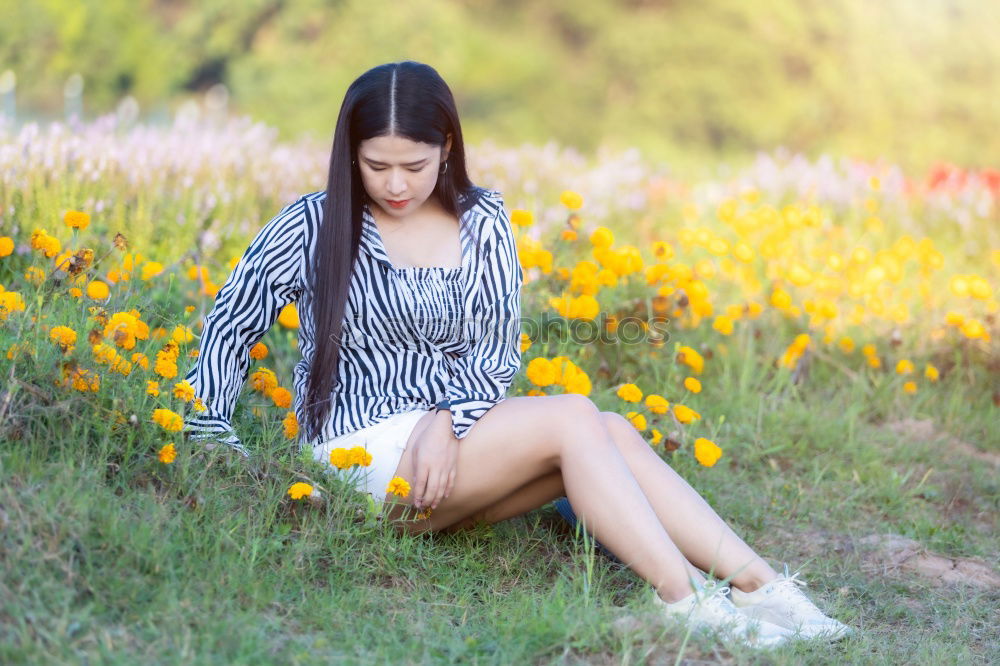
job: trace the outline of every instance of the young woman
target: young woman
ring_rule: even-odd
[[[299,444],[325,463],[334,447],[364,446],[373,459],[358,487],[388,502],[387,481],[398,475],[412,483],[408,501],[423,517],[403,521],[405,503],[395,503],[387,515],[404,530],[453,530],[482,521],[501,521],[566,495],[590,532],[654,588],[653,598],[665,611],[755,646],[773,646],[796,636],[842,637],[852,630],[819,611],[798,588],[802,581],[777,572],[758,556],[619,414],[600,411],[586,396],[571,394],[537,397],[505,397],[519,366],[521,267],[502,194],[473,186],[467,174],[463,140],[453,95],[435,69],[408,61],[377,66],[359,77],[348,89],[336,125],[326,190],[307,194],[278,213],[257,235],[219,292],[204,325],[198,361],[186,377],[209,410],[187,415],[186,429],[194,439],[215,438],[248,455],[229,423],[249,366],[249,348],[265,334],[287,303],[298,302],[301,359],[294,370],[295,411],[304,432]],[[730,580],[733,588],[706,579],[699,568]]]

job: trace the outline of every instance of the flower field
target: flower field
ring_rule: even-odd
[[[297,450],[298,427],[290,388],[299,314],[289,305],[264,340],[249,351],[253,366],[233,424],[253,456],[250,462],[182,438],[183,414],[206,407],[183,377],[197,357],[202,318],[255,231],[286,203],[324,186],[327,145],[279,143],[269,128],[239,119],[213,128],[180,120],[172,126],[121,128],[107,118],[84,126],[0,127],[0,526],[1,657],[62,660],[101,655],[149,656],[156,649],[255,660],[289,649],[294,661],[399,658],[469,612],[460,638],[441,638],[427,658],[511,661],[653,650],[681,637],[615,632],[617,613],[637,602],[636,577],[605,562],[594,570],[550,510],[432,541],[392,535],[357,494]],[[697,181],[682,180],[628,152],[589,160],[551,146],[508,149],[486,144],[467,149],[474,182],[504,192],[524,269],[522,367],[510,394],[582,393],[603,409],[620,412],[754,546],[774,561],[809,562],[824,606],[870,634],[841,650],[964,663],[999,649],[987,630],[998,599],[997,476],[1000,442],[1000,171],[941,165],[926,174],[905,174],[893,165],[774,153]],[[956,581],[887,565],[860,545],[870,535],[904,536],[930,552],[983,568],[982,577]],[[381,627],[380,606],[387,603],[426,623],[398,644],[349,632]],[[320,620],[295,617],[297,605],[306,601],[332,616],[346,602],[359,608],[331,637]],[[363,451],[336,449],[330,462],[341,470],[368,465]],[[457,567],[443,607],[431,581],[441,582]],[[517,613],[524,606],[537,614],[504,624],[491,613]],[[169,630],[150,623],[160,613],[183,625]],[[508,561],[530,571],[523,580],[495,561]],[[406,580],[414,566],[427,566],[427,581]],[[538,610],[532,599],[552,586],[556,593]],[[487,591],[483,608],[468,600],[473,589]],[[397,477],[391,490],[405,496],[410,485]],[[228,639],[238,626],[246,641]]]

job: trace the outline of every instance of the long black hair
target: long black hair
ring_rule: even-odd
[[[448,86],[434,68],[418,62],[403,61],[376,66],[364,73],[349,86],[340,110],[333,141],[322,221],[319,228],[310,283],[313,296],[314,352],[306,385],[305,408],[305,433],[310,442],[319,437],[330,410],[330,396],[337,379],[342,326],[353,268],[358,254],[363,225],[363,205],[370,201],[363,185],[357,160],[358,147],[362,141],[379,136],[400,136],[415,141],[443,147],[450,133],[452,140],[445,173],[439,175],[433,193],[447,213],[460,217],[485,191],[474,186],[467,173],[463,138],[453,96]]]

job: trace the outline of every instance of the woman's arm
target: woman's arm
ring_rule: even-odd
[[[312,219],[314,212],[304,197],[284,208],[261,229],[241,258],[218,293],[213,308],[205,318],[197,362],[185,376],[208,409],[200,413],[191,410],[186,414],[184,431],[190,440],[214,439],[235,449],[245,456],[249,455],[232,428],[231,419],[237,398],[247,378],[250,364],[249,348],[261,339],[274,323],[283,307],[298,299],[304,287],[306,254],[313,234]]]
[[[520,296],[523,279],[523,273],[518,257],[514,233],[501,196],[498,194],[491,196],[498,212],[483,244],[484,264],[482,275],[483,307],[473,323],[474,338],[469,352],[456,360],[446,392],[452,417],[452,430],[456,439],[462,439],[479,418],[504,397],[520,367],[520,349],[521,317]]]

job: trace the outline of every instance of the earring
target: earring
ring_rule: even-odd
[[[447,174],[448,166],[448,162],[447,159],[444,163],[444,168],[443,170],[439,170],[439,174],[443,176],[446,172]]]

